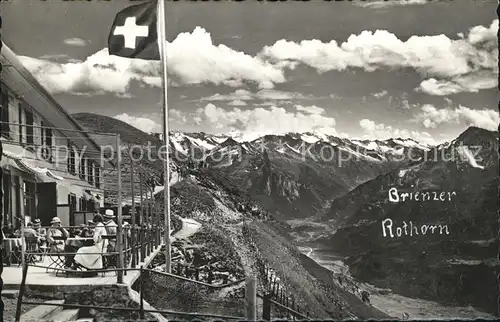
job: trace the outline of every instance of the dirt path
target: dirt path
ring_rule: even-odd
[[[196,233],[201,227],[202,225],[196,221],[192,219],[181,218],[182,224],[182,226],[180,230],[171,237],[173,237],[177,239],[185,239],[190,237]]]

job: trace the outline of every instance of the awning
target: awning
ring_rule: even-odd
[[[3,153],[4,158],[0,161],[0,165],[2,168],[6,168],[11,170],[14,169],[19,170],[17,171],[25,172],[25,169],[23,169],[17,164],[16,159],[7,153]],[[31,172],[27,172],[30,174],[31,174]]]
[[[16,161],[20,166],[37,175],[41,177],[42,181],[47,181],[42,177],[45,176],[58,181],[64,180],[64,178],[57,175],[53,173],[53,172],[46,168],[41,168],[34,166],[33,166],[26,161],[22,159],[17,159]]]
[[[10,167],[16,168],[17,170],[33,175],[42,182],[61,181],[65,179],[55,174],[46,168],[42,168],[31,165],[28,161],[23,159],[23,158],[3,150],[3,156],[5,156],[5,162],[3,158],[1,163],[7,165]]]

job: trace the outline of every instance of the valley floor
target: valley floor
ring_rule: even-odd
[[[494,316],[477,310],[472,307],[448,307],[435,302],[425,300],[406,297],[392,293],[391,290],[381,289],[369,284],[356,282],[348,271],[348,267],[342,262],[341,258],[323,256],[319,251],[309,247],[299,247],[299,250],[320,265],[332,271],[335,276],[342,276],[342,287],[354,295],[359,296],[359,292],[366,289],[370,294],[370,302],[374,307],[390,316],[401,320],[406,312],[409,316],[409,319],[430,320],[443,319],[474,319],[479,318],[495,320]],[[358,287],[359,291],[353,291],[354,284]],[[340,282],[336,282],[340,287]]]

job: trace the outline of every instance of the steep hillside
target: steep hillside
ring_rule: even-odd
[[[498,247],[497,232],[498,189],[499,185],[498,170],[498,133],[471,127],[456,139],[429,152],[423,160],[380,176],[361,185],[346,195],[334,201],[329,212],[323,216],[313,219],[331,227],[330,233],[324,233],[314,242],[336,254],[350,256],[348,262],[355,277],[385,287],[407,296],[437,300],[448,304],[473,305],[492,312],[496,308],[495,265],[491,259],[496,257]],[[392,237],[388,226],[392,222]]]
[[[203,249],[203,260],[199,260],[199,267],[210,265],[217,265],[217,270],[229,272],[231,281],[241,276],[240,271],[244,271],[243,275],[254,274],[258,275],[259,293],[264,290],[264,277],[258,269],[258,262],[264,262],[273,269],[282,281],[286,281],[286,288],[297,300],[304,312],[310,312],[314,318],[335,318],[342,319],[354,316],[363,319],[374,317],[383,318],[387,316],[363,304],[359,298],[344,293],[333,281],[333,275],[298,252],[292,240],[286,233],[288,227],[260,208],[245,191],[240,190],[218,171],[211,169],[189,170],[184,180],[172,185],[172,212],[177,216],[194,219],[202,225],[201,230],[176,248],[193,249]],[[193,309],[220,313],[243,314],[241,305],[224,312],[215,304],[210,307],[202,306],[202,301]],[[148,299],[160,307],[164,306],[167,295],[160,295],[156,298]],[[168,281],[157,281],[158,284],[150,285],[159,289],[168,288]],[[184,256],[174,258],[174,267],[185,264]],[[254,244],[247,238],[248,234],[253,236]],[[158,193],[157,197],[160,201],[164,194]],[[248,228],[245,235],[244,227]]]

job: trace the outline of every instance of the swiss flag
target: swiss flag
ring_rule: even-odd
[[[118,12],[114,20],[108,39],[108,46],[109,54],[123,57],[150,60],[160,60],[158,44],[157,25],[157,1],[147,1],[137,5],[130,6]]]

